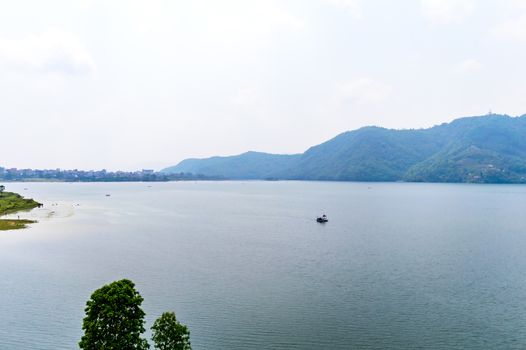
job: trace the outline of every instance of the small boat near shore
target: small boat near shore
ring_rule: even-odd
[[[321,216],[317,217],[316,221],[319,223],[324,223],[328,222],[328,219],[326,215],[324,214]]]

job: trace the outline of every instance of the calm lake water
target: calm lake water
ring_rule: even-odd
[[[299,182],[178,182],[170,183],[112,183],[90,184],[46,183],[5,184],[7,188],[46,203],[44,208],[20,217],[38,217],[39,223],[26,230],[0,232],[0,349],[69,350],[77,348],[85,304],[91,293],[102,285],[121,278],[132,278],[143,297],[148,330],[162,311],[174,310],[179,320],[190,327],[193,349],[525,349],[526,345],[526,186]],[[326,213],[331,221],[325,225],[314,222],[316,215]]]

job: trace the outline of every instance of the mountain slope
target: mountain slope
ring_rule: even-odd
[[[410,166],[425,159],[438,150],[440,145],[421,130],[391,130],[375,127],[368,127],[341,134],[335,138],[317,146],[311,148],[303,154],[296,165],[288,173],[281,173],[282,177],[297,179],[335,180],[370,181],[394,181],[399,180]]]
[[[526,115],[515,118],[503,115],[462,118],[427,129],[409,130],[395,130],[376,127],[367,127],[343,133],[328,141],[310,148],[301,155],[276,155],[252,152],[248,152],[238,156],[185,160],[176,166],[162,170],[166,172],[185,172],[236,179],[260,179],[269,178],[311,180],[374,181],[470,182],[515,183],[526,183]]]
[[[405,181],[460,182],[478,182],[521,183],[526,181],[526,116],[515,118],[504,116],[488,116],[484,117],[463,118],[456,120],[451,123],[429,129],[447,142],[443,148],[438,152],[424,161],[416,164],[408,170],[404,177]]]
[[[276,173],[289,166],[293,165],[300,155],[280,155],[257,152],[247,152],[237,156],[219,157],[213,157],[205,159],[187,159],[182,161],[178,165],[161,170],[163,173],[176,173],[211,174],[215,174],[212,176],[220,176],[232,179],[263,179],[272,177],[274,173]]]

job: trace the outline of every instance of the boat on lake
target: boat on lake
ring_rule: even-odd
[[[319,223],[324,223],[328,222],[328,219],[326,215],[324,214],[321,216],[317,217],[316,221]]]

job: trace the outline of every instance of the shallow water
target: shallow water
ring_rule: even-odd
[[[40,220],[28,230],[0,232],[0,349],[26,349],[53,350],[77,348],[85,304],[92,291],[106,283],[123,278],[131,278],[145,299],[143,307],[147,315],[147,329],[161,312],[174,309],[179,319],[190,327],[193,349],[452,349],[516,349],[526,348],[526,221],[524,214],[526,186],[293,182],[178,182],[170,183],[41,183],[7,184],[6,190],[19,192],[46,204],[43,209],[19,215]],[[315,223],[315,216],[326,212],[330,221],[326,224]]]

